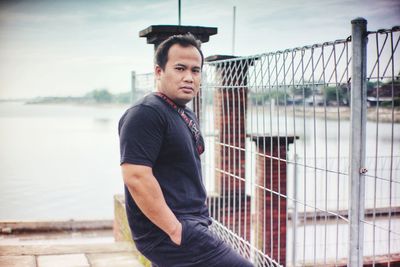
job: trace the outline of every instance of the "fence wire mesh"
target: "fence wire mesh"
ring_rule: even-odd
[[[389,267],[399,265],[400,251],[400,178],[399,162],[400,156],[400,77],[400,27],[396,26],[391,29],[384,29],[368,33],[368,58],[369,62],[367,70],[367,102],[369,107],[368,111],[367,132],[369,142],[366,148],[366,155],[371,159],[365,163],[368,170],[365,176],[366,195],[365,202],[366,209],[364,222],[364,255],[368,257],[373,266],[382,262],[387,262]]]
[[[132,102],[135,102],[142,97],[147,94],[153,91],[154,91],[155,82],[154,77],[154,73],[145,73],[137,74],[134,72],[132,72],[132,78],[131,85],[132,87],[131,91],[132,95]]]
[[[209,192],[208,203],[212,217],[216,220],[214,229],[217,233],[258,266],[308,266],[327,265],[346,266],[349,247],[349,140],[351,125],[350,119],[351,67],[351,37],[342,40],[248,57],[221,57],[209,58],[204,67],[201,94],[193,106],[198,113],[207,148],[202,160],[206,187]],[[368,102],[371,107],[368,111],[366,166],[369,170],[366,175],[365,224],[365,259],[373,264],[398,257],[400,251],[399,234],[399,118],[399,27],[369,33],[368,54]]]

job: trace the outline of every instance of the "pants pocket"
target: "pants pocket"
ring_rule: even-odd
[[[183,232],[184,241],[183,244],[191,251],[196,255],[200,256],[202,255],[206,255],[216,250],[222,241],[209,230],[208,225],[205,225],[199,222],[189,220],[185,222],[185,228]]]
[[[180,245],[178,245],[171,240],[169,236],[167,236],[166,241],[172,245],[173,246],[178,248],[182,248],[186,243],[186,241],[188,238],[188,233],[190,237],[190,234],[191,226],[189,226],[187,225],[187,221],[184,220],[180,221],[180,222],[182,226],[181,235],[181,241]]]

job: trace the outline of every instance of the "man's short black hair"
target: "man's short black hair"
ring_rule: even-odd
[[[158,47],[155,53],[155,64],[156,64],[161,67],[163,71],[168,60],[168,54],[170,47],[174,45],[175,44],[177,44],[183,47],[187,47],[192,46],[196,48],[199,52],[201,56],[201,69],[203,66],[204,57],[201,48],[201,42],[197,39],[190,33],[186,33],[188,34],[180,35],[174,35],[168,38],[161,43]]]

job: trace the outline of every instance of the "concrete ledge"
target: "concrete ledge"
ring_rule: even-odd
[[[87,258],[86,258],[85,254],[68,254],[66,255],[50,255],[38,256],[37,259],[38,267],[55,267],[53,266],[62,267],[78,266],[81,267],[90,267],[90,265]]]
[[[364,257],[362,266],[365,267],[381,267],[388,266],[389,260],[387,255],[376,255],[374,261],[373,257],[369,256]],[[306,262],[301,266],[308,267],[316,266],[337,267],[347,267],[348,265],[347,259],[343,258],[344,259],[339,259],[338,261],[332,262],[329,261],[325,263],[323,262],[316,262],[315,264],[312,262]],[[400,266],[400,253],[394,253],[392,254],[391,255],[390,266]]]
[[[65,231],[74,231],[97,230],[108,230],[112,229],[113,224],[113,220],[82,220],[78,221],[74,220],[67,221],[0,221],[0,229],[2,234],[20,233],[39,232]]]
[[[125,197],[122,195],[115,195],[114,198],[114,239],[117,241],[122,241],[131,243],[134,247],[134,242],[132,239],[131,233],[127,219],[125,207]],[[150,267],[151,265],[150,261],[138,252],[138,260],[146,267]]]
[[[5,267],[36,267],[36,261],[34,256],[1,256],[0,259],[0,266]]]
[[[134,244],[133,240],[132,239],[131,232],[128,224],[126,212],[125,207],[125,200],[123,195],[115,195],[114,198],[114,220],[113,225],[114,239],[117,241],[125,241]]]
[[[132,256],[132,253],[122,252],[119,253],[106,253],[90,254],[86,254],[86,256],[91,266],[96,267],[108,267],[112,266],[125,267],[139,267],[137,266],[143,267],[139,262],[137,258]]]
[[[136,252],[135,246],[131,243],[127,242],[116,242],[118,243],[96,244],[90,244],[68,245],[15,245],[1,246],[0,252],[0,256],[15,256],[48,255],[72,254],[93,253],[101,253],[108,252],[106,253],[123,252]]]

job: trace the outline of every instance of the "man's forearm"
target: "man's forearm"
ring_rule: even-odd
[[[157,181],[153,175],[148,175],[145,177],[135,178],[133,177],[126,182],[129,191],[135,202],[143,213],[156,225],[169,235],[174,242],[180,243],[181,226],[180,223],[174,214],[168,206],[163,195],[160,187]]]

